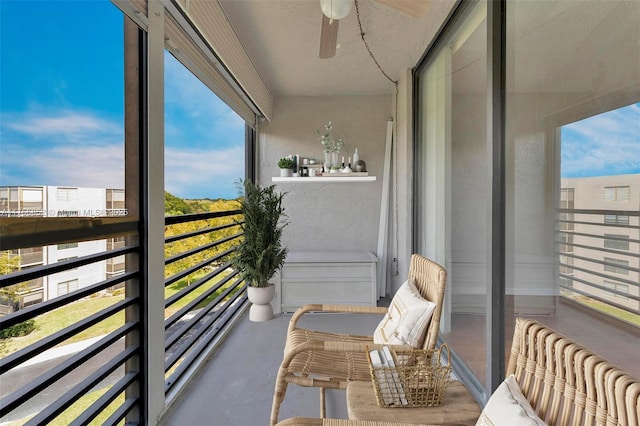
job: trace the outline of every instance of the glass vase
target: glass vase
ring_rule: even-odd
[[[332,165],[331,154],[330,152],[326,151],[324,153],[324,163],[323,161],[324,171],[325,173],[329,173]]]
[[[341,164],[339,160],[339,152],[331,152],[331,168],[334,169],[339,169],[341,166]]]

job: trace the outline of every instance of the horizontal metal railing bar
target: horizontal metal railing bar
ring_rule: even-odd
[[[631,266],[626,266],[612,263],[582,256],[576,255],[572,253],[558,252],[555,253],[561,255],[577,259],[582,260],[607,266],[610,266],[634,272],[640,272],[640,268],[635,268]]]
[[[51,421],[66,409],[72,405],[81,397],[129,359],[138,353],[139,348],[135,347],[129,347],[111,359],[78,384],[77,384],[70,390],[66,392],[59,398],[44,409],[26,423],[26,425],[40,425]]]
[[[230,293],[239,287],[241,280],[238,280],[223,292],[215,299],[208,304],[206,308],[201,309],[197,314],[172,334],[169,338],[165,339],[165,351],[169,349],[196,324],[200,319],[206,315],[213,309]],[[206,297],[199,296],[200,301],[196,302],[196,300],[189,303],[194,307],[202,300],[203,300],[224,284],[222,282],[214,288],[208,290]],[[166,326],[167,322],[171,325],[184,315],[185,314],[178,316],[176,315],[172,316],[172,322],[165,321],[165,331],[168,327]],[[193,308],[191,308],[185,311],[187,312]],[[241,287],[240,292],[244,289]]]
[[[628,238],[624,238],[624,236],[613,235],[595,234],[586,233],[578,232],[567,230],[560,230],[555,232],[558,233],[577,236],[582,236],[600,239],[614,240],[623,242],[636,243],[640,243],[640,240],[636,239]]]
[[[210,233],[229,228],[234,227],[239,225],[239,223],[234,222],[232,223],[226,224],[214,227],[202,228],[204,229],[189,232],[172,236],[165,238],[165,244],[170,243],[184,239],[189,238],[208,233]]]
[[[74,426],[87,425],[104,410],[129,386],[138,378],[139,373],[135,372],[129,372],[115,383],[111,388],[89,407],[78,416],[75,420],[70,423],[70,426]]]
[[[164,321],[164,327],[166,331],[186,314],[192,310],[200,303],[234,278],[239,273],[236,272],[224,278],[214,286],[204,292],[172,315]],[[170,336],[165,342],[165,348],[169,348],[173,344],[173,340],[176,339],[182,335],[185,328],[186,328],[187,332],[190,327],[189,322],[182,328]],[[211,304],[218,303],[219,297],[209,303]],[[232,288],[237,287],[234,284]]]
[[[135,406],[139,404],[139,398],[127,398],[122,405],[118,407],[114,413],[107,419],[104,422],[101,426],[114,426],[119,425],[126,416]],[[136,422],[130,424],[142,424],[137,422]]]
[[[177,281],[210,264],[224,258],[235,250],[235,248],[231,248],[210,258],[208,258],[188,268],[186,268],[182,271],[177,273],[172,276],[165,279],[164,287],[166,287],[172,284]]]
[[[184,288],[166,299],[165,300],[165,308],[169,307],[187,295],[196,290],[210,280],[214,278],[224,272],[230,266],[229,261],[221,266],[202,277]]]
[[[12,314],[0,317],[0,328],[6,328],[18,324],[35,317],[84,298],[97,292],[108,288],[125,281],[139,277],[139,271],[131,271],[83,288],[74,291],[62,296],[24,308]]]
[[[101,426],[114,426],[123,424],[128,425],[134,425],[143,424],[141,420],[139,421],[128,423],[122,423],[122,422],[130,411],[139,404],[140,398],[127,398],[122,405],[121,405],[103,422]]]
[[[560,273],[559,276],[579,282],[588,286],[592,288],[598,289],[603,291],[616,294],[632,300],[640,301],[640,296],[634,295],[610,288],[604,286],[599,284],[594,283],[584,279],[565,274]]]
[[[619,249],[618,250],[614,249],[593,246],[566,242],[555,240],[557,244],[586,249],[595,251],[609,253],[617,255],[632,257],[640,258],[640,253],[632,253],[631,251],[627,251]],[[565,254],[565,252],[559,252],[557,253]]]
[[[638,229],[638,225],[619,224],[615,223],[594,222],[588,221],[563,220],[562,220],[558,219],[555,222],[560,223],[588,225],[600,226],[604,227],[619,228]]]
[[[233,235],[211,243],[196,247],[196,248],[180,253],[165,259],[165,265],[168,265],[172,263],[190,256],[209,249],[217,246],[224,243],[240,237],[244,234],[239,233]]]
[[[559,266],[562,266],[597,276],[607,279],[616,281],[636,287],[640,287],[640,283],[624,278],[610,275],[577,266],[563,263],[559,263]]]
[[[92,326],[139,301],[139,297],[129,297],[94,314],[76,323],[38,341],[12,354],[0,359],[0,374],[4,373],[10,369],[24,362],[49,349]]]
[[[239,209],[235,210],[201,213],[170,216],[165,216],[165,225],[171,225],[188,222],[192,222],[196,221],[229,216],[240,215],[243,213]]]
[[[100,217],[96,218],[86,217],[60,218],[27,218],[23,217],[15,218],[0,218],[0,234],[2,234],[1,250],[10,250],[85,241],[137,234],[139,225],[138,218],[134,216],[128,217]]]
[[[225,311],[225,309],[220,309],[213,314],[201,327],[197,329],[195,333],[189,336],[189,339],[185,340],[178,348],[173,351],[169,357],[165,359],[165,373],[169,371],[189,350],[192,347],[198,343],[198,339],[204,334],[210,331],[209,328]],[[197,321],[189,320],[187,331],[197,324]],[[211,305],[204,313],[206,315],[212,310],[215,305]],[[169,350],[171,346],[165,344],[165,351]],[[197,319],[201,319],[204,315],[200,315]],[[229,301],[235,300],[235,298]]]
[[[133,330],[139,325],[136,321],[123,325],[123,326],[81,351],[72,356],[41,375],[35,380],[20,388],[15,391],[1,400],[0,417],[5,415],[25,402],[35,396],[41,391],[55,382],[62,377],[79,367],[85,362],[99,353],[114,343]]]
[[[559,213],[589,214],[598,215],[619,215],[636,216],[640,216],[640,211],[636,210],[617,210],[595,209],[576,209],[562,208],[558,208],[555,210]]]
[[[175,370],[171,376],[165,380],[165,394],[170,391],[174,384],[178,382],[182,376],[192,364],[202,353],[210,343],[210,342],[220,331],[238,312],[245,304],[248,299],[245,292],[238,292],[229,303],[228,307],[222,311],[222,316],[211,329],[212,322],[208,321],[205,329],[212,334],[212,338],[208,339],[204,339],[197,344],[192,351]]]
[[[636,314],[639,312],[637,310],[633,311],[629,308],[625,306],[600,297],[584,291],[567,286],[561,284],[559,287],[572,292],[580,294],[594,300],[596,300],[610,306],[612,306],[625,311]]]
[[[135,252],[139,249],[139,246],[135,245],[110,250],[77,258],[54,263],[47,265],[14,272],[5,275],[0,278],[0,288],[1,288],[49,275],[86,265]]]

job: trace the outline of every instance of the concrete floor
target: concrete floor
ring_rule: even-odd
[[[166,413],[159,424],[163,426],[260,426],[269,424],[276,373],[282,359],[287,327],[292,315],[277,315],[275,319],[262,323],[249,322],[247,312],[235,328]],[[382,317],[375,315],[345,314],[310,314],[298,322],[302,327],[354,334],[371,334]],[[296,416],[320,417],[320,394],[318,389],[290,385],[280,411],[279,420]],[[344,390],[326,390],[327,417],[347,418]]]
[[[247,312],[214,354],[174,403],[160,422],[160,426],[268,426],[276,374],[282,358],[287,328],[291,315],[277,315],[275,319],[262,323],[249,322]],[[578,342],[602,354],[602,344],[614,346],[621,355],[615,361],[633,374],[638,372],[638,348],[640,344],[637,331],[627,331],[604,324],[593,316],[576,311],[573,306],[563,306],[558,317],[546,317],[540,320],[568,335],[574,335]],[[304,317],[299,323],[301,327],[354,334],[371,334],[382,317],[377,315],[339,314],[311,314]],[[319,389],[290,385],[280,411],[279,420],[297,416],[319,417]],[[475,335],[483,336],[484,322],[480,331],[470,323],[456,328],[456,337],[449,336],[450,344],[468,358],[466,362],[474,363],[474,351],[464,351],[465,340],[473,341]],[[327,417],[347,418],[344,390],[327,390]],[[378,305],[388,306],[389,299],[382,299]],[[485,353],[483,349],[475,352],[480,356]],[[558,320],[566,327],[558,327]],[[478,349],[484,346],[473,345]]]

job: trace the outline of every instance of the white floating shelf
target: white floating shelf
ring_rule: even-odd
[[[319,176],[321,177],[272,177],[272,182],[302,182],[306,183],[317,182],[327,183],[348,182],[371,182],[376,180],[376,176],[330,176],[325,177]]]

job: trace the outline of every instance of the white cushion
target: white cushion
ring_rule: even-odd
[[[391,302],[388,311],[375,330],[373,337],[374,343],[379,344],[407,344],[416,347],[421,347],[425,337],[425,333],[436,305],[432,302],[421,297],[418,291],[412,282],[407,281],[398,289]]]
[[[546,425],[537,415],[527,400],[522,393],[516,380],[513,374],[504,380],[492,395],[483,410],[475,426],[544,426]]]

